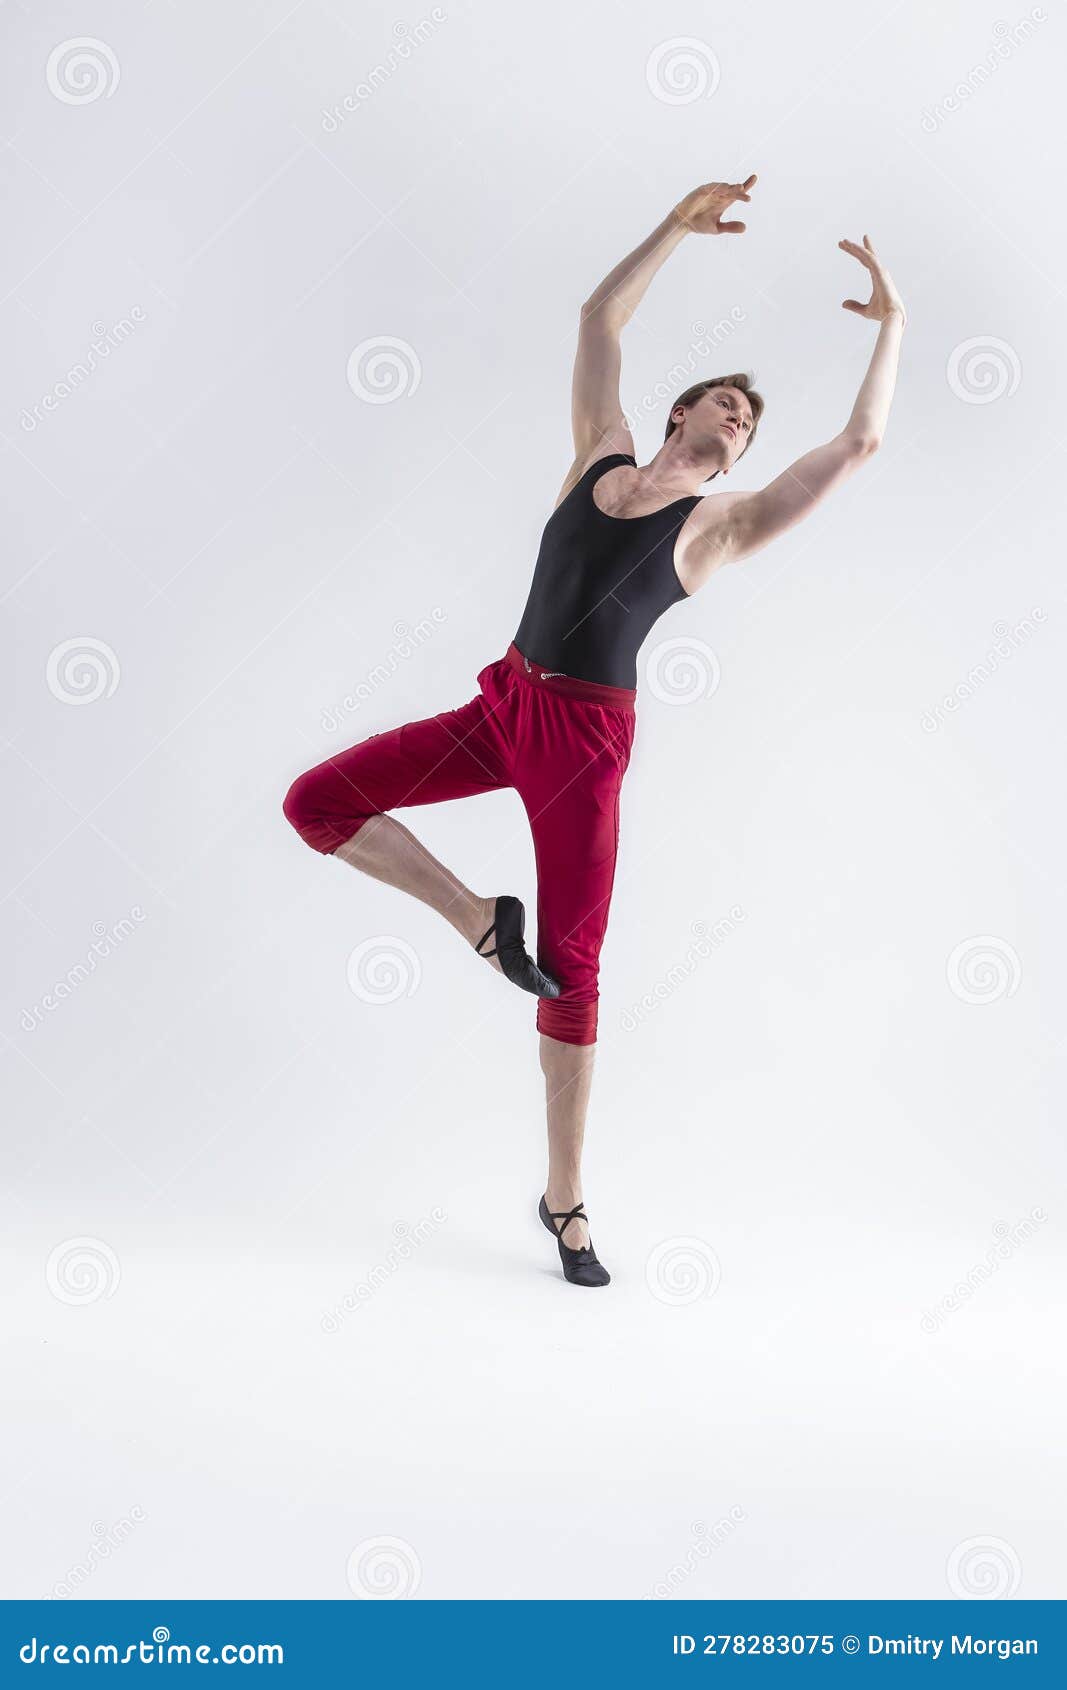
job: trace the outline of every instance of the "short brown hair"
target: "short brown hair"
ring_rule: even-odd
[[[695,402],[706,392],[716,387],[725,386],[736,388],[745,393],[751,406],[753,426],[740,456],[744,455],[755,438],[764,408],[764,399],[751,385],[753,377],[743,372],[708,379],[691,387],[674,400],[671,406],[671,413],[679,405],[687,406]],[[678,426],[669,415],[664,438],[668,439]]]

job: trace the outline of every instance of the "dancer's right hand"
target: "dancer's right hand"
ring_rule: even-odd
[[[751,197],[749,191],[759,178],[753,173],[742,183],[708,183],[694,189],[683,198],[674,209],[674,215],[691,231],[704,234],[743,233],[747,225],[740,221],[721,222],[721,216],[736,199],[747,203]]]

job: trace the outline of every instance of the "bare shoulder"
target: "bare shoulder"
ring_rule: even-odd
[[[621,419],[618,425],[600,435],[596,442],[575,457],[561,487],[553,508],[557,508],[591,466],[602,458],[614,454],[635,455],[632,435],[627,425]]]
[[[677,542],[674,562],[681,584],[690,595],[701,588],[717,569],[737,555],[738,518],[748,496],[741,491],[705,494],[683,524]]]

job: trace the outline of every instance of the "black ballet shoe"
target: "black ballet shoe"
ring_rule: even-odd
[[[610,1274],[597,1257],[591,1241],[588,1246],[578,1249],[573,1249],[564,1243],[562,1235],[570,1221],[576,1219],[587,1220],[582,1202],[566,1212],[553,1212],[548,1210],[545,1198],[542,1194],[538,1211],[541,1221],[557,1240],[564,1276],[570,1283],[592,1287],[603,1286],[610,1283]],[[558,1230],[554,1223],[558,1219],[564,1223]]]
[[[496,897],[494,921],[474,947],[477,953],[486,957],[498,956],[503,976],[522,989],[540,997],[557,998],[561,989],[555,980],[543,971],[529,954],[524,946],[525,910],[520,900],[510,895]],[[497,944],[491,949],[483,951],[482,947],[495,931]]]

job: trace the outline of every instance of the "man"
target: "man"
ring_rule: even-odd
[[[721,566],[750,556],[806,516],[879,447],[888,418],[906,315],[900,297],[869,241],[838,243],[870,273],[870,301],[844,300],[843,307],[881,325],[870,363],[845,426],[758,491],[698,493],[708,479],[726,479],[755,436],[764,404],[745,374],[714,377],[684,392],[671,408],[664,443],[648,464],[639,467],[619,396],[621,333],[663,262],[688,235],[742,234],[746,224],[722,219],[734,201],[749,202],[757,177],[696,187],[603,281],[582,307],[572,387],[574,458],[544,532],[526,608],[509,651],[478,674],[479,693],[462,708],[376,735],[300,776],[287,795],[284,812],[308,844],[416,897],[437,911],[511,982],[536,995],[541,1064],[546,1082],[549,1163],[539,1216],[556,1237],[566,1280],[582,1286],[605,1286],[611,1278],[592,1247],[581,1192],[581,1155],[596,1040],[599,956],[607,921],[617,849],[619,793],[635,734],[636,653],[654,623],[670,605],[695,594]],[[475,895],[387,811],[501,788],[517,789],[528,812],[538,867],[537,961],[524,945],[525,912],[518,898]]]

